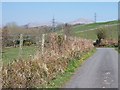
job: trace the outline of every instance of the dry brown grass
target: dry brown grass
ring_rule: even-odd
[[[21,60],[14,61],[7,65],[3,65],[2,71],[3,79],[3,88],[9,88],[7,87],[16,88],[28,88],[37,87],[41,87],[44,85],[49,84],[50,81],[56,78],[57,75],[64,72],[67,67],[69,63],[72,58],[80,58],[82,53],[84,52],[88,52],[89,50],[93,49],[93,46],[92,41],[84,39],[79,38],[67,37],[66,41],[64,38],[64,36],[60,35],[58,35],[54,33],[55,34],[51,34],[47,36],[48,41],[45,41],[45,50],[44,55],[41,55],[40,51],[36,51],[36,53],[34,57],[29,60],[19,59]]]

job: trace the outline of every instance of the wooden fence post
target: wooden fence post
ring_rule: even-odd
[[[23,42],[23,34],[20,34],[20,38],[19,49],[19,56],[21,59],[22,54],[22,50]]]
[[[64,38],[66,42],[66,35],[64,35]]]
[[[42,34],[42,44],[41,48],[42,52],[42,56],[44,53],[44,46],[45,38],[45,34]]]

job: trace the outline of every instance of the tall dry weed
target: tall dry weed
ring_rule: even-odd
[[[47,36],[47,40],[45,40],[44,51],[44,55],[41,55],[40,51],[38,50],[33,58],[29,60],[25,60],[23,59],[12,62],[11,63],[7,65],[3,65],[2,71],[3,79],[3,88],[24,88],[41,87],[45,87],[43,86],[49,84],[50,81],[56,78],[57,75],[60,74],[64,73],[64,72],[69,64],[69,63],[72,59],[73,58],[80,58],[82,53],[84,52],[88,52],[89,50],[93,49],[93,45],[91,40],[89,40],[78,38],[70,37],[64,38],[64,36],[62,35],[55,34],[51,34]]]

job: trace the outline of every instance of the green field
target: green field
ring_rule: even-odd
[[[13,47],[9,47],[11,48],[4,48],[2,52],[2,57],[3,63],[7,63],[11,61],[19,58],[19,47],[15,48]],[[22,52],[22,58],[29,59],[31,55],[34,55],[36,50],[35,47],[36,46],[24,46]]]
[[[74,32],[87,30],[101,27],[107,25],[119,24],[118,23],[118,21],[110,21],[108,22],[102,22],[89,24],[83,25],[79,25],[75,26],[72,28],[74,31]]]
[[[96,30],[92,30],[92,31],[78,32],[76,33],[75,31],[75,35],[80,37],[89,39],[96,40],[97,38],[96,34]],[[108,27],[104,30],[106,30],[107,38],[110,39],[118,39],[118,28],[115,26],[111,26],[113,27]]]
[[[72,32],[74,36],[80,37],[88,39],[96,40],[97,39],[96,32],[97,29],[95,28],[101,28],[102,27],[106,30],[107,36],[107,38],[118,39],[118,25],[117,27],[118,22],[116,21],[111,21],[109,22],[97,23],[85,25],[79,25],[75,26],[72,28]],[[104,26],[107,25],[109,26]],[[90,30],[93,29],[95,30]],[[84,32],[81,32],[82,31]]]

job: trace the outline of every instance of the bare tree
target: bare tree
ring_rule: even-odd
[[[8,27],[6,25],[2,30],[2,46],[5,47],[8,45],[9,39],[9,34]]]
[[[99,45],[101,43],[101,39],[105,39],[107,36],[107,32],[106,34],[105,28],[98,28],[96,32],[97,38],[98,38],[94,44],[95,45]]]

